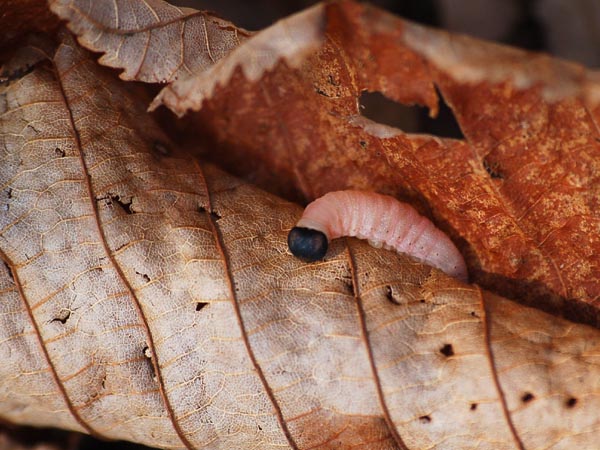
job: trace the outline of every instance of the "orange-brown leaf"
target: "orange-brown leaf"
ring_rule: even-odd
[[[180,116],[190,109],[199,110],[206,99],[211,98],[217,86],[227,84],[238,67],[246,80],[255,82],[278,63],[284,61],[291,67],[298,67],[305,58],[321,46],[324,36],[324,5],[318,4],[313,7],[282,20],[252,37],[228,56],[206,71],[180,81],[175,82],[164,88],[151,105],[151,111],[163,103]]]
[[[209,101],[193,119],[188,133],[206,140],[208,136],[218,147],[218,159],[239,175],[250,172],[253,180],[272,190],[311,200],[327,192],[347,188],[373,190],[410,200],[455,239],[466,258],[474,280],[489,289],[554,312],[593,324],[600,323],[597,305],[600,293],[600,142],[598,138],[598,75],[577,65],[412,24],[370,6],[343,2],[327,7],[327,43],[298,71],[281,66],[256,84],[250,84],[239,73]],[[363,90],[378,91],[401,103],[427,105],[435,115],[439,99],[436,88],[451,108],[465,137],[459,140],[410,133],[371,121],[361,114],[357,101]],[[218,114],[234,110],[237,114]],[[230,150],[224,158],[222,148]]]

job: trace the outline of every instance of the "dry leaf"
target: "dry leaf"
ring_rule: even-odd
[[[158,0],[108,2],[89,0],[49,0],[51,10],[67,22],[70,30],[78,36],[80,44],[91,50],[104,53],[98,62],[109,67],[124,69],[120,77],[125,80],[166,83],[206,69],[217,62],[248,37],[250,33],[212,14],[188,8],[180,8]]]
[[[205,99],[211,98],[217,86],[227,84],[238,67],[248,81],[258,81],[266,71],[271,70],[278,62],[285,61],[290,67],[296,67],[310,54],[319,48],[323,42],[324,22],[324,5],[318,4],[313,7],[282,20],[252,37],[228,56],[206,71],[189,78],[175,82],[163,89],[151,105],[152,110],[164,103],[174,112],[180,116],[190,108],[199,109]]]
[[[322,50],[298,71],[281,66],[252,86],[239,73],[209,101],[192,101],[196,92],[179,91],[168,105],[180,115],[186,108],[204,108],[191,119],[184,133],[209,142],[206,153],[240,175],[246,175],[262,186],[290,196],[294,190],[309,201],[329,191],[347,188],[369,189],[410,200],[454,238],[467,260],[473,280],[485,287],[531,305],[595,325],[600,322],[597,304],[600,294],[600,142],[597,129],[599,76],[576,64],[426,28],[404,21],[370,6],[343,1],[327,8],[327,40]],[[466,138],[454,139],[411,133],[373,122],[362,115],[357,100],[363,90],[378,91],[399,103],[427,105],[433,115],[438,111],[436,88],[451,108]],[[244,52],[243,44],[235,52]]]
[[[115,78],[63,32],[55,51],[30,43],[9,67],[21,67],[23,59],[37,63],[26,72],[11,70],[12,75],[0,88],[0,260],[0,418],[19,424],[46,425],[168,448],[299,448],[432,449],[595,448],[599,434],[600,331],[517,304],[457,281],[432,268],[353,239],[335,240],[325,261],[307,265],[289,255],[285,237],[301,213],[299,208],[183,154],[145,111],[148,99],[141,90]],[[405,97],[436,99],[430,82],[416,80],[418,86],[402,91]],[[464,155],[469,144],[447,140],[438,149],[422,135],[438,154],[456,149]],[[214,112],[220,96],[235,88],[243,76],[239,71],[207,107]],[[292,119],[280,105],[280,124],[289,131],[305,115]],[[328,26],[353,18],[331,7]],[[291,76],[288,68],[280,64],[266,81]],[[346,123],[349,143],[365,123]],[[326,142],[343,142],[335,130]],[[416,160],[411,165],[423,171],[427,161]],[[425,186],[417,169],[414,186]],[[434,178],[434,189],[443,190],[442,180]],[[299,105],[301,96],[294,96],[288,106]],[[380,141],[364,132],[371,146]],[[350,12],[363,8],[347,3]]]

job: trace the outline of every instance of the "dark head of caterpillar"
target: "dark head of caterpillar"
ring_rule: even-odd
[[[310,261],[310,262],[322,259],[326,254],[328,246],[328,241],[326,235],[320,231],[303,227],[293,227],[288,235],[288,246],[293,255],[304,260]]]

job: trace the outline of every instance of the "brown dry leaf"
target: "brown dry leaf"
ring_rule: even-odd
[[[284,60],[290,67],[296,67],[302,63],[306,57],[317,50],[323,43],[325,19],[323,4],[318,4],[311,8],[281,20],[254,36],[226,57],[204,72],[183,80],[178,80],[163,89],[150,106],[151,111],[165,102],[173,112],[181,116],[189,109],[199,109],[204,99],[212,97],[217,86],[226,85],[230,80],[236,69],[239,69],[247,81],[258,81],[265,72],[272,69],[277,64]]]
[[[47,55],[27,73],[17,71],[0,90],[0,269],[0,419],[14,423],[52,426],[87,432],[105,438],[121,438],[157,447],[242,449],[296,448],[435,449],[594,448],[600,434],[600,365],[600,332],[595,328],[566,321],[463,284],[408,258],[347,238],[334,242],[325,261],[307,265],[289,255],[285,237],[299,216],[300,208],[233,178],[180,152],[145,111],[147,99],[142,91],[118,80],[63,33],[55,52],[30,43],[17,58],[30,61],[30,53]],[[272,76],[290,76],[287,68],[281,65]],[[297,124],[281,113],[281,127]],[[241,76],[238,71],[228,89],[233,89]]]
[[[418,26],[370,6],[344,2],[327,6],[327,44],[298,71],[281,66],[252,86],[239,73],[209,101],[197,97],[195,79],[202,80],[204,75],[165,88],[177,92],[177,97],[164,97],[167,105],[179,115],[187,108],[204,108],[190,119],[187,134],[208,142],[206,154],[265,187],[293,198],[294,191],[309,201],[333,189],[356,188],[374,190],[410,200],[453,237],[467,259],[473,281],[506,296],[593,325],[600,324],[600,142],[598,127],[600,81],[597,74],[572,63]],[[436,88],[451,108],[466,138],[457,140],[406,132],[373,122],[360,114],[358,98],[363,90],[378,91],[401,103],[427,105],[433,115],[439,110]],[[190,93],[177,86],[192,87]]]
[[[217,62],[248,37],[250,33],[209,13],[188,8],[180,8],[159,0],[136,0],[113,2],[89,0],[49,0],[51,10],[67,22],[69,28],[78,38],[80,44],[91,50],[104,53],[98,62],[109,67],[124,69],[120,76],[123,80],[134,80],[152,83],[166,83],[204,70]]]

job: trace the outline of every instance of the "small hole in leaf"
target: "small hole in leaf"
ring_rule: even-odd
[[[65,157],[65,151],[58,147],[56,147],[54,151],[57,156],[61,157]]]
[[[419,420],[423,423],[429,423],[433,420],[432,419],[429,415],[426,415],[419,417]]]
[[[214,211],[211,211],[210,214],[211,218],[216,221],[219,221],[217,220],[221,219],[221,215]]]
[[[573,408],[577,403],[577,399],[573,397],[572,397],[568,399],[565,404],[566,404],[567,408]]]
[[[204,302],[197,302],[195,310],[197,311],[201,311],[204,307],[208,305],[208,303]]]
[[[133,197],[132,197],[127,201],[123,200],[121,196],[119,195],[114,194],[110,194],[110,198],[112,202],[112,203],[117,205],[127,214],[134,214],[134,212],[131,207],[133,201]]]
[[[504,179],[504,175],[502,173],[498,162],[492,161],[494,162],[490,161],[486,156],[483,160],[483,166],[492,179]]]
[[[399,300],[397,299],[391,286],[387,285],[385,286],[386,292],[386,296],[387,300],[394,304],[399,305],[401,304]]]
[[[528,392],[527,392],[522,395],[521,399],[523,403],[527,403],[533,400],[534,399],[534,395],[532,393]]]
[[[147,274],[138,272],[136,271],[135,273],[141,277],[146,283],[150,282],[150,278]]]
[[[152,363],[153,356],[152,352],[149,346],[145,346],[142,350],[143,355],[146,359],[148,364],[148,366],[151,371],[154,380],[156,381],[157,378],[153,362]]]
[[[441,348],[440,349],[440,353],[447,357],[453,356],[454,354],[453,346],[450,344],[446,344]]]
[[[439,106],[439,112],[436,118],[429,117],[429,108],[417,105],[407,106],[389,99],[379,92],[364,91],[360,96],[361,114],[365,117],[378,123],[394,127],[408,133],[429,134],[442,137],[465,139],[450,108],[446,104],[438,90]]]
[[[206,213],[206,211],[207,211],[205,207],[200,205],[198,208],[198,211],[201,213]]]
[[[478,405],[477,403],[472,403],[470,406],[470,410],[473,411],[477,409]]]
[[[70,318],[71,312],[70,310],[64,309],[60,311],[58,316],[51,320],[51,322],[59,322],[64,325],[68,320]]]
[[[14,283],[14,276],[10,267],[7,262],[3,261],[2,262],[6,269],[10,280],[12,283],[13,285]]]

